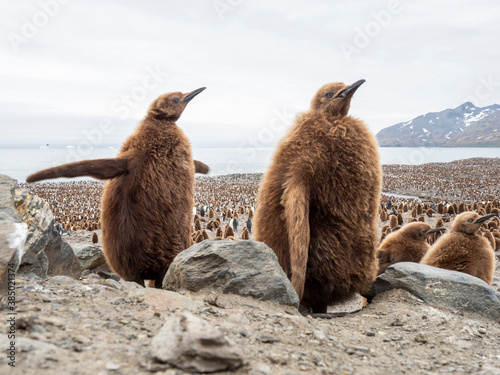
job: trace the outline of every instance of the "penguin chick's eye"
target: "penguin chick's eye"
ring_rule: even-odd
[[[172,99],[173,104],[174,103],[178,103],[180,99],[176,97]]]
[[[426,230],[424,229],[420,232],[424,234],[426,233]]]
[[[467,222],[472,223],[473,221],[472,217],[471,219],[468,219]]]
[[[334,92],[328,92],[326,95],[327,98],[332,98],[334,94],[332,93]]]

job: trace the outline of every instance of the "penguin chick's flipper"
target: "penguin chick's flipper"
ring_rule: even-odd
[[[305,184],[291,177],[284,185],[284,191],[282,196],[281,203],[284,208],[284,215],[287,229],[291,269],[291,281],[292,285],[296,291],[300,300],[302,299],[304,290],[307,266],[308,252],[310,240],[309,215],[309,192]]]
[[[204,163],[197,160],[194,160],[195,169],[195,173],[207,174],[209,172],[209,168],[208,165],[204,164]]]
[[[29,183],[36,182],[42,180],[64,177],[72,178],[70,177],[89,176],[95,178],[104,180],[113,178],[125,173],[128,172],[128,158],[111,158],[109,159],[102,159],[86,160],[62,165],[37,172],[28,176],[26,181]]]

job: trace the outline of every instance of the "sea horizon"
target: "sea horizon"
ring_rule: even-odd
[[[16,179],[20,182],[25,182],[27,176],[39,170],[71,162],[88,159],[109,158],[115,157],[119,151],[119,147],[95,148],[88,149],[47,147],[45,148],[0,148],[0,174],[4,174]],[[271,162],[276,147],[257,148],[225,147],[193,147],[193,158],[206,163],[210,168],[209,176],[217,176],[238,173],[264,173]],[[500,157],[500,148],[464,147],[379,147],[380,160],[382,165],[394,164],[401,165],[417,165],[436,162],[448,162],[478,157],[491,158]],[[89,177],[81,177],[80,179],[92,179]],[[62,178],[58,181],[71,180]]]

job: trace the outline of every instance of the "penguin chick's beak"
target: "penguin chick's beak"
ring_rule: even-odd
[[[495,216],[497,215],[493,213],[491,214],[489,214],[482,217],[476,220],[475,223],[482,223]]]
[[[341,91],[337,96],[339,98],[344,98],[352,95],[365,81],[366,80],[362,79],[357,81],[347,88]]]
[[[194,97],[206,89],[206,87],[202,87],[200,88],[195,90],[191,92],[183,99],[183,103],[186,103],[193,99]]]
[[[440,228],[436,228],[427,232],[426,234],[428,235],[432,234],[436,232],[444,231],[447,229],[443,227],[438,227]]]

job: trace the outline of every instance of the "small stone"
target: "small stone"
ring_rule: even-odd
[[[270,367],[267,365],[263,363],[258,363],[250,374],[261,375],[270,375]]]
[[[273,343],[281,341],[277,338],[273,336],[265,335],[263,335],[256,338],[257,340],[263,343]]]
[[[112,362],[108,362],[106,365],[106,369],[110,371],[115,371],[119,370],[121,366],[118,364]]]
[[[320,343],[320,341],[316,340],[311,340],[313,339],[309,340],[308,339],[308,343],[314,345],[319,345]]]
[[[119,290],[123,287],[123,285],[117,281],[111,278],[105,280],[105,285],[106,285]]]
[[[367,330],[365,331],[365,335],[371,337],[376,335],[377,334],[373,331]]]
[[[428,340],[427,335],[423,334],[424,333],[420,333],[416,335],[414,340],[417,342],[424,344],[428,343]]]
[[[159,332],[151,341],[150,356],[161,363],[168,363],[187,372],[204,372],[231,371],[243,365],[243,353],[232,341],[225,337],[221,331],[205,321],[188,312],[178,312],[169,317]]]
[[[313,337],[314,337],[319,340],[326,340],[326,336],[322,330],[314,330],[313,333]]]

